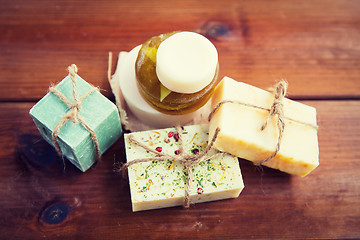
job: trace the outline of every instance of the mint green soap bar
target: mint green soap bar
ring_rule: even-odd
[[[117,107],[109,100],[98,91],[94,91],[81,102],[80,115],[95,133],[98,140],[100,153],[101,155],[122,135],[122,127]],[[63,155],[77,167],[84,172],[91,167],[96,160],[96,149],[95,144],[91,138],[89,131],[84,128],[80,122],[74,123],[69,119],[61,128],[58,137],[58,142]],[[68,105],[52,92],[48,92],[38,103],[35,104],[29,112],[40,132],[47,142],[54,146],[52,138],[52,134],[57,124],[62,120],[64,116],[69,110]],[[72,81],[69,75],[54,87],[58,90],[71,102],[74,102]],[[76,81],[77,85],[76,90],[78,99],[94,87],[77,75],[76,74]]]

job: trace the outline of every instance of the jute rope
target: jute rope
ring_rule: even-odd
[[[160,161],[167,161],[167,160],[180,162],[185,168],[187,174],[185,188],[185,194],[184,207],[188,208],[190,204],[190,196],[189,194],[191,185],[192,177],[192,166],[196,165],[205,160],[213,158],[221,155],[225,155],[226,153],[219,152],[212,154],[208,154],[211,149],[213,149],[213,145],[220,130],[221,129],[216,129],[215,133],[211,141],[203,151],[198,154],[194,155],[187,154],[184,150],[184,145],[183,132],[181,127],[177,126],[176,130],[179,136],[180,150],[180,154],[176,155],[170,155],[165,153],[159,152],[155,150],[150,148],[142,143],[136,140],[132,135],[128,135],[128,141],[133,144],[155,154],[155,156],[150,158],[146,158],[136,159],[126,163],[121,166],[120,170],[124,178],[126,177],[125,174],[127,168],[132,165],[143,162]]]
[[[305,122],[300,121],[290,118],[284,116],[283,105],[283,101],[287,91],[288,83],[284,80],[280,80],[275,86],[273,94],[274,94],[274,100],[272,105],[270,109],[258,106],[251,104],[238,101],[226,100],[219,102],[211,112],[209,115],[208,120],[210,121],[213,116],[218,109],[224,104],[229,103],[239,104],[245,106],[263,110],[270,112],[268,116],[261,127],[261,132],[267,127],[268,123],[272,118],[277,117],[277,121],[276,122],[278,130],[278,137],[276,146],[274,152],[270,156],[265,159],[254,164],[260,165],[270,160],[276,156],[280,150],[280,147],[283,136],[285,125],[285,119],[303,124],[317,129],[318,127],[317,125],[313,125]]]
[[[217,128],[210,143],[208,145],[204,151],[197,155],[190,155],[184,152],[184,143],[182,133],[182,129],[179,127],[175,127],[179,134],[180,150],[180,154],[174,156],[162,153],[152,149],[140,142],[134,139],[132,135],[128,135],[129,142],[146,150],[155,154],[155,157],[149,158],[136,159],[121,165],[120,170],[125,178],[126,169],[131,165],[143,162],[172,160],[178,161],[184,165],[187,172],[187,176],[185,188],[185,196],[184,207],[188,208],[190,203],[189,199],[190,185],[192,178],[192,174],[191,167],[196,164],[197,164],[206,159],[210,159],[216,156],[227,154],[225,153],[219,152],[208,157],[208,153],[212,148],[221,129]],[[219,109],[219,107],[226,103],[233,103],[264,110],[269,112],[268,116],[261,127],[262,132],[267,127],[268,123],[273,117],[277,117],[278,138],[275,150],[270,156],[255,164],[260,165],[272,159],[278,154],[284,131],[285,125],[284,119],[290,120],[304,124],[313,127],[317,129],[317,126],[285,117],[283,110],[283,101],[286,94],[288,84],[286,81],[282,80],[275,85],[274,94],[274,101],[270,109],[261,107],[255,105],[237,101],[225,100],[217,104],[209,115],[208,120],[210,121],[215,112]]]
[[[60,122],[56,126],[52,134],[52,139],[55,147],[58,153],[62,156],[62,153],[58,141],[57,142],[58,135],[61,129],[68,120],[70,120],[74,123],[79,123],[91,134],[91,138],[95,145],[96,156],[99,161],[101,156],[100,153],[99,144],[94,130],[88,125],[84,119],[80,114],[80,110],[82,101],[92,93],[99,88],[93,87],[87,92],[79,98],[77,95],[76,86],[77,86],[76,79],[76,74],[78,70],[77,65],[73,64],[68,67],[69,75],[72,81],[72,85],[73,89],[72,92],[73,98],[73,102],[67,99],[65,95],[55,88],[50,86],[49,91],[58,96],[60,100],[64,102],[69,107],[69,111],[65,114]]]

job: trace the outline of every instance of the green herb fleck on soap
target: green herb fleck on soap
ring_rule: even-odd
[[[199,179],[196,179],[198,183],[199,186],[203,188],[204,187],[202,183],[203,179],[202,177],[199,181]]]

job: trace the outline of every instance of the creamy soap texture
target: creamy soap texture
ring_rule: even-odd
[[[179,32],[181,33],[176,33],[163,41],[160,45],[157,52],[156,69],[157,76],[162,84],[167,88],[175,92],[184,93],[194,93],[199,91],[209,84],[214,77],[218,62],[218,54],[214,45],[206,38],[200,34],[192,32]]]
[[[175,206],[179,206],[184,204],[186,173],[184,166],[181,163],[168,160],[166,161],[156,161],[132,164],[128,169],[129,180],[132,204],[133,211],[137,211]],[[196,203],[238,197],[244,186],[237,158],[227,154],[222,156],[206,160],[192,167],[193,178],[190,187],[190,203]],[[135,139],[143,143],[149,147],[174,156],[179,149],[179,143],[177,139],[177,134],[174,128],[168,128],[166,129],[131,133]],[[185,151],[191,154],[197,154],[206,148],[208,139],[208,124],[203,125],[184,126],[183,135]],[[141,158],[149,158],[155,155],[148,152],[142,148],[129,142],[127,138],[129,134],[125,134],[125,142],[127,162]],[[217,151],[213,148],[212,152]]]
[[[82,100],[79,113],[85,121],[94,131],[98,141],[100,154],[102,154],[121,136],[122,132],[121,122],[118,111],[115,105],[98,91],[97,90]],[[74,123],[69,120],[62,127],[58,135],[58,142],[63,155],[67,157],[74,165],[84,172],[92,166],[96,160],[96,155],[95,146],[90,134],[80,123]],[[49,144],[54,145],[52,138],[52,134],[58,123],[62,120],[64,116],[69,110],[69,106],[63,102],[60,98],[53,93],[49,92],[30,110],[30,114],[43,137]],[[55,88],[63,94],[70,102],[74,102],[73,95],[73,87],[71,78],[67,75],[61,82],[57,84]],[[93,88],[93,87],[84,80],[78,75],[76,75],[76,93],[80,97]]]
[[[255,162],[259,162],[270,156],[275,150],[278,139],[278,130],[276,124],[277,117],[272,118],[265,129],[261,132],[261,126],[269,115],[268,111],[241,104],[233,103],[224,103],[216,112],[213,116],[210,122],[210,139],[216,128],[220,127],[220,132],[215,143],[215,147],[221,151],[227,152],[239,157]],[[301,176],[305,176],[319,165],[319,154],[316,118],[316,109],[312,107],[284,98],[285,127],[279,153],[274,158],[262,164],[288,173]],[[216,89],[212,101],[212,109],[221,101],[228,100],[251,104],[263,108],[270,109],[274,99],[274,95],[268,92],[244,83],[238,82],[226,76],[219,84]]]

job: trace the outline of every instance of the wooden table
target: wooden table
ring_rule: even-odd
[[[175,1],[170,0],[148,1],[90,1],[0,0],[0,227],[0,239],[181,239],[264,238],[268,239],[319,238],[360,238],[360,26],[360,2],[343,0],[323,1],[253,1],[219,0],[197,1],[193,0]],[[220,58],[220,77],[227,76],[265,89],[282,77],[289,81],[288,97],[317,108],[319,125],[320,166],[303,179],[266,168],[261,171],[248,161],[240,160],[245,186],[240,198],[193,205],[188,210],[180,207],[132,213],[129,187],[113,169],[113,163],[125,161],[124,147],[121,139],[104,154],[101,162],[83,174],[67,161],[64,170],[61,159],[41,137],[27,111],[47,92],[48,85],[58,82],[67,74],[66,67],[75,62],[78,66],[80,75],[89,82],[100,87],[104,95],[114,101],[107,79],[108,51],[114,52],[112,71],[114,71],[117,53],[122,50],[127,51],[154,35],[175,30],[199,30],[216,44]]]

